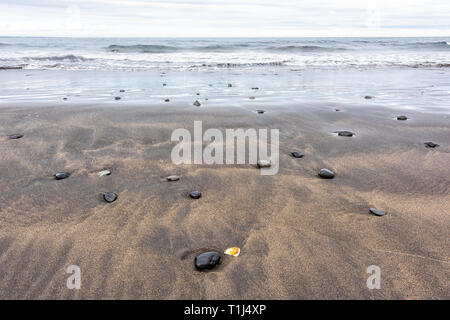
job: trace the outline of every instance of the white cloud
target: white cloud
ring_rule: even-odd
[[[196,0],[192,1],[172,0],[157,1],[127,0],[0,0],[0,35],[49,36],[130,36],[175,37],[260,36],[264,37],[279,36],[444,36],[450,35],[450,2],[446,0],[383,0],[373,1],[343,0],[339,1],[311,0],[298,1],[288,0]]]

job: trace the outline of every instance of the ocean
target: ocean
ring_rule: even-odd
[[[311,101],[358,102],[361,96],[370,95],[376,97],[371,102],[447,111],[450,88],[450,38],[287,38],[267,39],[263,38],[171,39],[147,38],[52,38],[0,37],[0,102],[25,101],[59,101],[63,96],[75,101],[109,101],[121,90],[127,90],[121,101],[138,102],[161,102],[165,97],[180,102],[189,102],[199,94],[205,105],[224,104],[237,105],[250,95],[256,97],[258,101],[271,103],[285,99],[293,102]],[[228,83],[233,83],[233,89],[228,88]]]

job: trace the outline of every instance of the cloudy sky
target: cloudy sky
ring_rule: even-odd
[[[225,37],[248,36],[264,37],[323,36],[450,36],[450,0],[288,0],[163,0],[159,1],[143,0],[0,0],[0,36],[102,36],[117,37],[121,36],[150,37]]]

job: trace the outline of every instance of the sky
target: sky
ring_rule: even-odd
[[[138,0],[0,0],[0,36],[67,36],[90,37],[304,37],[379,36],[450,36],[450,0],[444,0],[252,0],[164,0],[160,1]]]

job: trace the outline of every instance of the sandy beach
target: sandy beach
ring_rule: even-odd
[[[391,109],[375,105],[303,104],[265,105],[265,114],[257,114],[254,107],[197,107],[187,104],[134,105],[74,104],[63,101],[36,106],[23,103],[0,108],[0,299],[450,299],[450,215],[450,116],[446,114]],[[275,176],[263,176],[253,165],[173,165],[170,156],[174,143],[169,140],[175,128],[192,129],[194,120],[202,120],[204,128],[280,128],[280,170]],[[208,273],[195,270],[193,257],[207,249],[222,251],[232,245],[242,249],[239,257],[223,256],[219,266]],[[68,265],[78,265],[81,269],[81,290],[69,290],[66,286]],[[369,290],[366,284],[370,264],[381,267],[381,290]],[[319,179],[317,172],[326,166],[337,174],[333,180]],[[119,198],[113,203],[106,203],[101,196],[106,192],[115,192]],[[332,133],[337,130],[349,130],[357,134],[353,137],[339,137]],[[386,216],[378,217],[368,213],[371,207],[388,211]],[[57,172],[70,172],[70,178],[58,181],[52,176]],[[187,196],[191,190],[201,190],[202,198],[195,201]],[[175,183],[165,180],[168,175],[177,175],[182,178]],[[300,151],[306,155],[300,159],[292,158],[291,151]],[[97,173],[104,169],[112,170],[112,175],[99,177]],[[441,145],[433,149],[423,146],[429,140]],[[407,121],[395,120],[400,113],[409,116]],[[10,140],[10,134],[23,134],[22,139]]]

